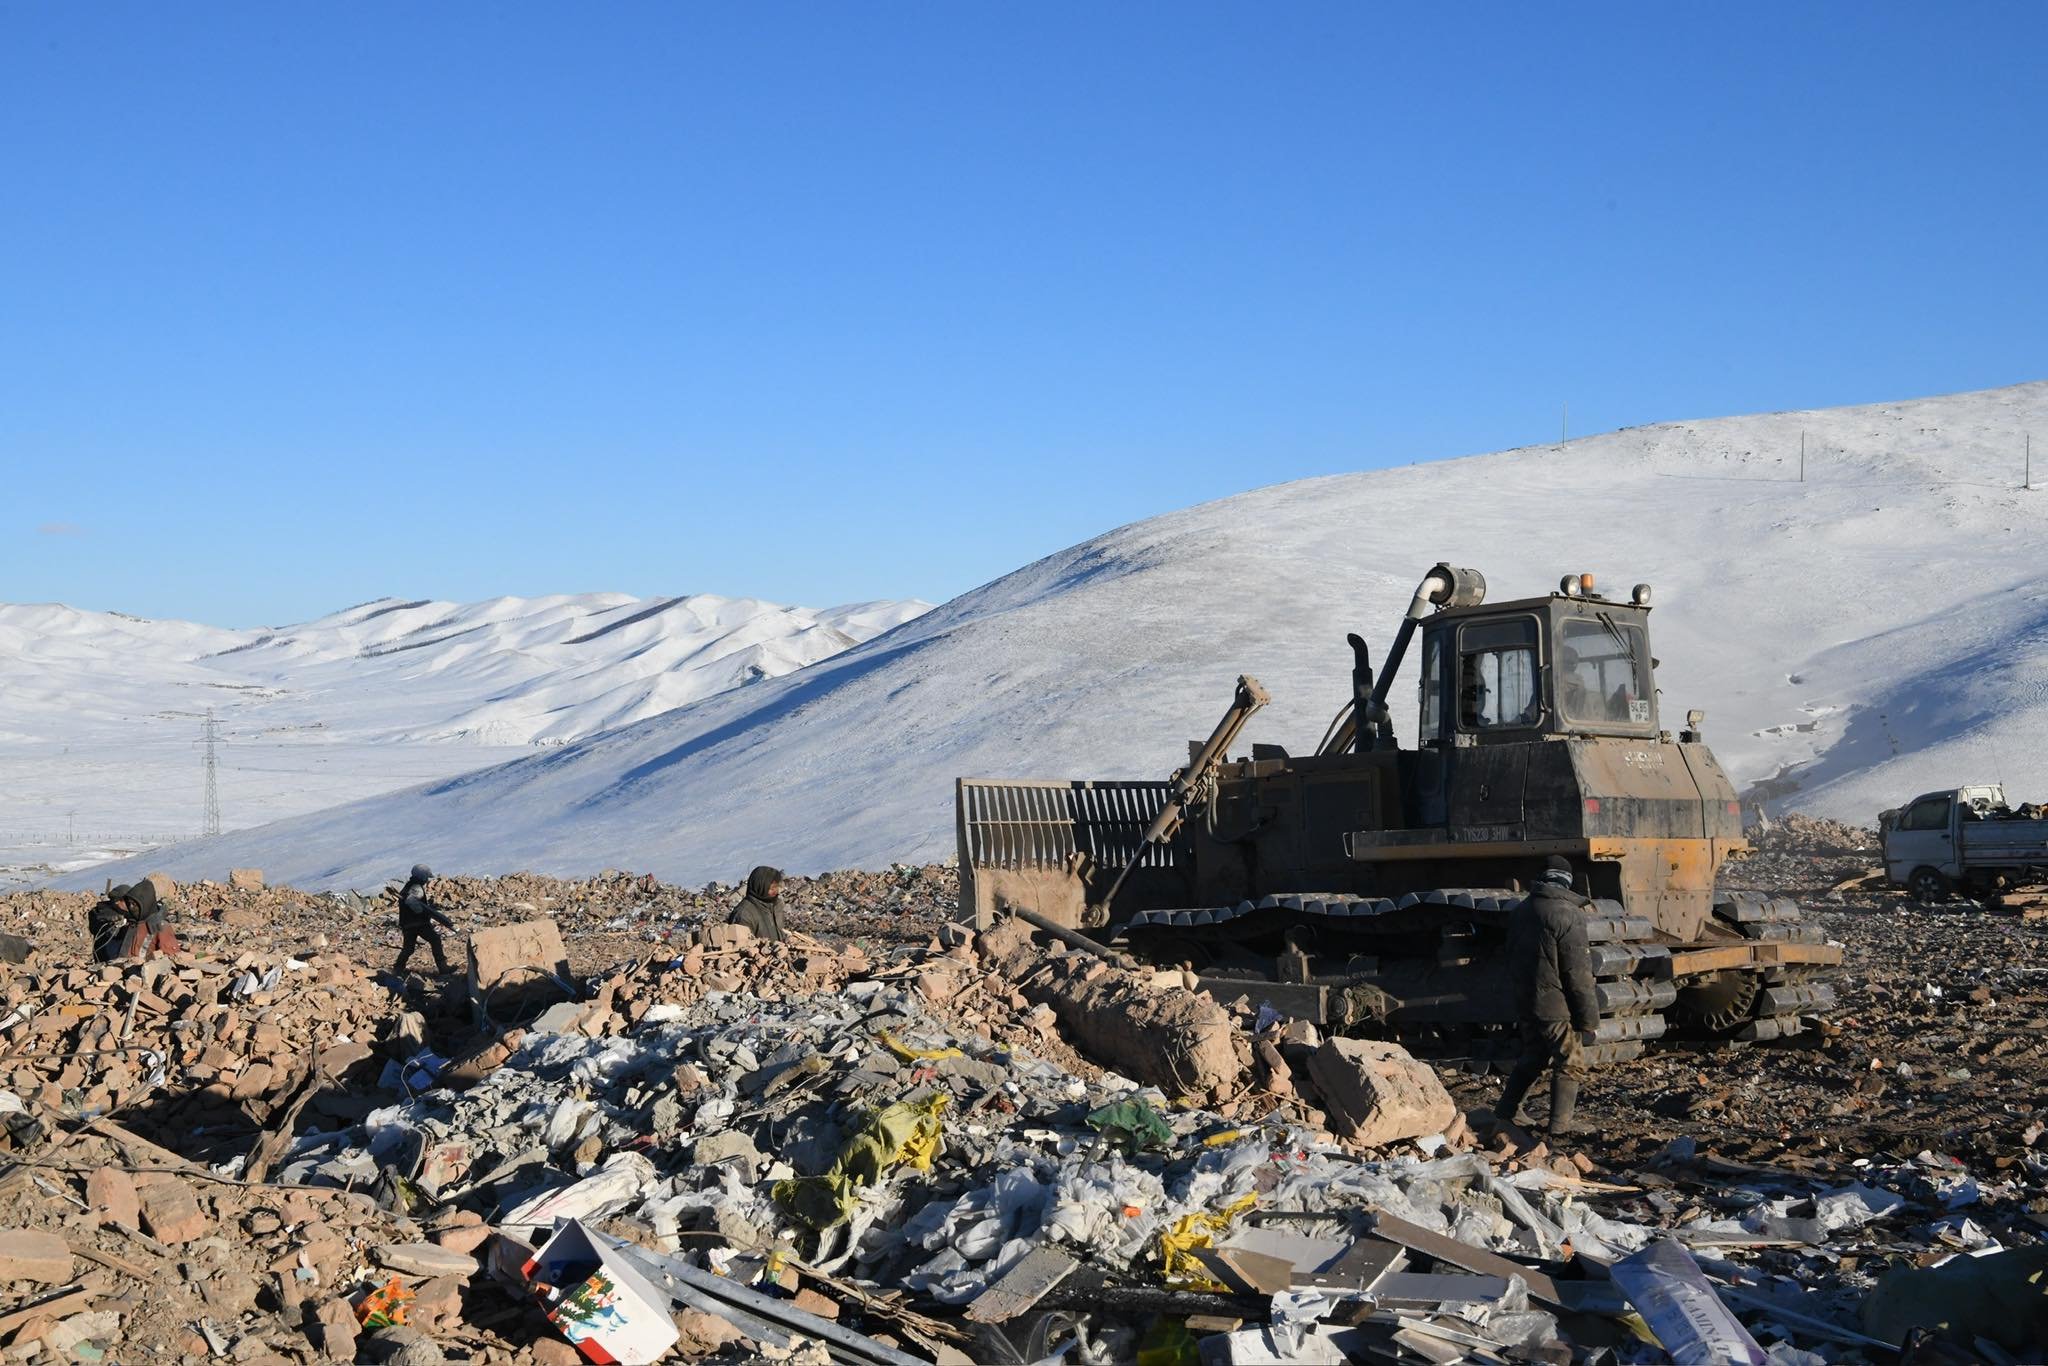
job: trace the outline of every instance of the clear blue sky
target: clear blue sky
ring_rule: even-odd
[[[2048,5],[1304,5],[4,3],[0,33],[0,596],[243,625],[299,619],[382,594],[459,598],[599,589],[741,594],[814,604],[893,595],[943,598],[1115,524],[1269,482],[1550,440],[1568,401],[1574,430],[1973,389],[2046,377]]]

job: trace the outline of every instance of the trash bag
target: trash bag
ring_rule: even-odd
[[[1146,1148],[1166,1148],[1171,1146],[1174,1138],[1173,1130],[1146,1100],[1138,1098],[1108,1103],[1085,1116],[1085,1123],[1115,1144],[1130,1151]]]
[[[871,1114],[849,1139],[832,1168],[819,1176],[777,1181],[772,1190],[774,1200],[816,1230],[830,1228],[845,1220],[858,1202],[860,1189],[877,1184],[889,1169],[901,1163],[920,1171],[929,1170],[942,1145],[943,1131],[940,1116],[951,1100],[943,1091],[922,1102],[897,1102]]]
[[[1201,1211],[1178,1218],[1171,1227],[1160,1234],[1160,1253],[1165,1277],[1169,1282],[1203,1290],[1224,1290],[1195,1254],[1195,1250],[1213,1248],[1215,1236],[1228,1230],[1233,1219],[1256,1202],[1256,1194],[1248,1194],[1217,1212]]]

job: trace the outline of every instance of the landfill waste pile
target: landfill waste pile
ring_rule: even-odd
[[[588,971],[725,916],[742,889],[719,881],[694,889],[659,882],[647,875],[614,870],[571,881],[522,872],[496,877],[436,876],[431,897],[467,929],[510,924],[542,914],[558,922],[577,971]],[[372,966],[395,956],[399,941],[394,920],[402,868],[384,888],[312,893],[266,883],[260,870],[241,868],[220,881],[195,881],[176,888],[181,936],[216,928],[228,940],[253,943],[330,947]],[[815,935],[883,943],[924,943],[954,916],[958,885],[952,868],[941,865],[903,865],[883,871],[851,870],[784,879],[782,900],[794,924]],[[0,894],[0,928],[70,952],[97,893],[39,890]]]
[[[0,1356],[16,1361],[719,1361],[894,1362],[2006,1361],[2039,1358],[2048,1218],[2048,983],[2042,927],[1968,908],[1932,910],[1880,889],[1835,891],[1869,853],[1772,830],[1742,873],[1789,886],[1848,949],[1832,1028],[1777,1045],[1663,1050],[1594,1072],[1581,1110],[1589,1132],[1559,1142],[1490,1123],[1498,1075],[1435,1072],[1388,1043],[1322,1037],[1255,1000],[1213,1001],[1178,972],[1133,968],[1005,920],[978,936],[953,925],[949,871],[909,868],[788,880],[795,935],[769,944],[721,922],[735,889],[678,890],[622,873],[574,884],[519,877],[456,882],[459,974],[390,976],[392,903],[261,886],[260,875],[178,889],[174,919],[183,954],[92,966],[79,898],[36,892],[0,898],[0,925],[35,944],[28,963],[7,966],[0,1069]]]

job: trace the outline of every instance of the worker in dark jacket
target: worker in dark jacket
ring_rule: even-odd
[[[87,914],[93,955],[97,962],[147,958],[152,953],[177,953],[183,946],[166,924],[167,909],[162,902],[155,874],[132,885],[111,886]]]
[[[118,952],[119,957],[143,959],[154,953],[176,953],[183,946],[166,925],[167,908],[164,902],[165,891],[159,887],[159,875],[150,875],[131,886],[127,905],[129,921]]]
[[[1516,1124],[1523,1099],[1545,1069],[1552,1069],[1549,1132],[1554,1136],[1576,1132],[1573,1117],[1584,1069],[1583,1050],[1598,1022],[1585,912],[1589,900],[1571,889],[1572,868],[1565,858],[1552,856],[1529,896],[1509,915],[1507,951],[1523,1048],[1520,1059],[1508,1077],[1495,1112],[1497,1125]]]
[[[728,918],[728,923],[745,926],[761,939],[781,941],[786,937],[787,927],[780,895],[783,875],[780,870],[765,865],[754,868],[748,878],[746,894]]]
[[[426,864],[414,866],[399,898],[399,926],[402,936],[401,949],[393,970],[402,973],[417,944],[423,939],[431,949],[438,971],[444,975],[450,971],[435,922],[452,929],[455,923],[428,899],[427,888],[432,872]]]
[[[109,962],[119,956],[123,938],[135,908],[129,884],[107,886],[101,901],[89,909],[87,917],[94,961]]]

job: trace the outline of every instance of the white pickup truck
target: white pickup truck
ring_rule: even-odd
[[[1977,897],[2018,886],[2048,884],[2048,819],[2011,813],[2002,786],[1982,784],[1926,794],[1880,817],[1882,847],[1887,877],[1893,884],[1907,886],[1920,901],[1940,900],[1958,891]]]

